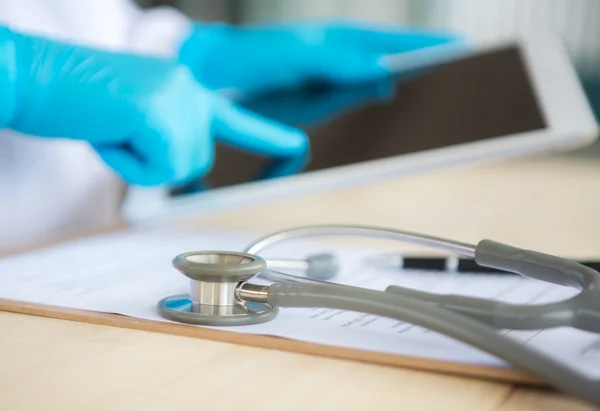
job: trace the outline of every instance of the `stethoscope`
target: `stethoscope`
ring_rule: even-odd
[[[190,294],[172,296],[162,299],[158,305],[160,314],[168,320],[204,326],[233,326],[257,324],[273,320],[281,307],[318,307],[360,312],[399,320],[443,334],[485,351],[507,362],[530,372],[556,388],[600,407],[600,381],[587,378],[539,352],[499,334],[498,329],[541,329],[568,326],[600,334],[600,273],[575,261],[534,251],[526,250],[489,240],[482,240],[476,245],[395,229],[352,225],[316,225],[279,231],[259,239],[240,252],[218,251],[202,251],[179,254],[173,261],[173,267],[190,279]],[[384,292],[325,281],[335,275],[337,266],[328,253],[308,261],[280,260],[267,261],[257,254],[279,242],[310,236],[337,236],[341,235],[363,236],[403,241],[474,259],[479,265],[515,273],[538,280],[578,289],[578,294],[562,301],[536,305],[522,305],[464,296],[434,294],[399,286],[389,286]],[[272,270],[270,264],[303,269],[309,277],[303,277]],[[259,276],[276,282],[268,285],[252,283],[251,279]]]

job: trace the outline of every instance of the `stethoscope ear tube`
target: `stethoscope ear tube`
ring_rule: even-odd
[[[394,285],[387,287],[386,292],[434,304],[441,308],[459,313],[470,317],[499,329],[543,329],[568,326],[596,333],[600,332],[600,274],[592,269],[574,261],[538,252],[516,248],[508,245],[485,239],[476,246],[475,257],[477,263],[483,266],[512,272],[530,278],[582,290],[579,294],[564,300],[532,305],[513,304],[500,301],[459,295],[430,293]],[[584,307],[597,307],[597,309],[581,309]]]
[[[600,406],[600,381],[588,379],[537,351],[530,349],[518,342],[501,336],[496,329],[480,322],[455,312],[440,308],[435,305],[399,295],[356,287],[325,284],[293,283],[274,283],[268,287],[266,302],[275,307],[322,307],[366,313],[407,322],[439,333],[463,342],[487,352],[511,364],[515,364],[557,388],[565,392]]]
[[[478,264],[485,266],[513,272],[534,279],[580,290],[579,294],[559,302],[529,306],[516,305],[497,302],[493,312],[493,325],[504,328],[547,328],[563,326],[569,326],[596,333],[600,332],[600,273],[593,269],[575,261],[535,251],[526,250],[489,240],[483,240],[477,245],[474,258]]]
[[[535,251],[526,250],[490,240],[482,240],[477,245],[475,251],[475,261],[480,265],[521,274],[527,277],[542,281],[583,290],[593,285],[600,286],[600,275],[594,270],[575,261]]]

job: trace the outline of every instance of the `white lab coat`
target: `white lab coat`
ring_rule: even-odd
[[[75,230],[84,230],[108,224],[118,218],[124,189],[118,178],[102,163],[86,143],[60,139],[49,139],[26,136],[4,130],[0,134],[0,249],[28,242],[42,241]],[[189,20],[176,10],[168,8],[141,9],[131,0],[0,0],[0,23],[19,30],[92,46],[118,50],[127,50],[165,56],[173,55],[190,26]]]

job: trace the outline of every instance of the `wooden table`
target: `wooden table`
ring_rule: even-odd
[[[550,391],[521,388],[506,384],[237,345],[212,341],[0,312],[0,410],[195,410],[365,410],[496,410],[511,411],[542,410],[592,410],[589,406]],[[174,224],[269,230],[309,223],[353,223],[387,225],[474,242],[485,237],[547,252],[577,257],[600,257],[600,159],[563,156],[512,162],[490,166],[431,173],[339,192],[277,202],[203,217],[191,216],[177,220]]]

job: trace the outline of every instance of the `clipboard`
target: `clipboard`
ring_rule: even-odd
[[[208,328],[169,322],[158,321],[118,314],[76,309],[0,298],[0,311],[90,324],[188,337],[227,343],[347,360],[466,377],[533,386],[547,386],[547,384],[532,374],[512,367],[503,368],[447,361],[436,359],[409,356],[302,341],[277,336],[241,333],[222,329]],[[50,246],[67,244],[76,240],[83,240],[97,235],[118,233],[127,229],[126,225],[120,225],[114,228],[79,235],[16,250],[0,257],[17,255],[27,252],[33,252]]]
[[[4,312],[85,323],[89,324],[195,338],[232,344],[276,350],[402,368],[505,383],[518,384],[534,387],[549,387],[546,382],[526,371],[509,366],[504,368],[404,355],[384,353],[375,351],[308,342],[276,336],[234,332],[223,329],[208,328],[178,323],[159,321],[113,313],[85,310],[0,298],[0,312]],[[0,254],[0,258],[38,251],[44,248],[68,243],[104,234],[116,234],[128,229],[127,225],[120,223],[113,227],[61,238],[54,241],[41,243]]]
[[[195,338],[240,345],[346,360],[459,376],[544,388],[547,384],[529,373],[512,368],[500,368],[407,356],[314,343],[273,336],[240,333],[223,330],[150,320],[117,314],[80,310],[4,299],[0,299],[0,311],[106,326]]]

